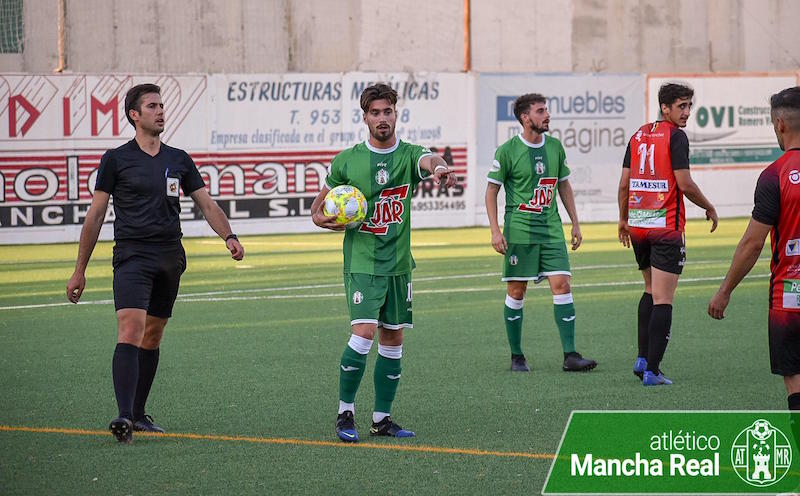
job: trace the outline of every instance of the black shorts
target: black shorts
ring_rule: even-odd
[[[800,312],[793,312],[778,310],[770,310],[768,327],[769,337],[769,349],[771,370],[774,375],[789,376],[800,374]]]
[[[685,240],[682,232],[673,230],[630,228],[631,242],[639,270],[644,270],[652,266],[663,271],[675,274],[681,274],[684,266],[686,257],[685,250]]]
[[[115,309],[134,308],[145,309],[149,315],[161,318],[171,318],[174,303],[178,293],[180,278],[186,267],[185,252],[180,242],[165,244],[153,244],[129,242],[116,242],[113,251],[113,286]]]

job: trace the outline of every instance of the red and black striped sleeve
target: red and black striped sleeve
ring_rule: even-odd
[[[772,226],[777,226],[780,214],[780,180],[777,167],[772,166],[765,169],[760,175],[756,187],[754,195],[754,207],[752,213],[752,218],[760,223]]]

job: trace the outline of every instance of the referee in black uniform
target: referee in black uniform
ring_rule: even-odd
[[[100,162],[94,195],[81,232],[76,268],[66,287],[67,299],[77,304],[85,287],[85,270],[97,241],[110,198],[113,194],[114,221],[113,288],[118,327],[118,341],[113,358],[113,382],[120,416],[110,422],[109,428],[119,442],[131,442],[133,431],[164,432],[145,411],[145,404],[157,369],[161,339],[178,293],[180,278],[186,267],[186,258],[181,242],[179,189],[192,198],[216,233],[223,239],[234,260],[242,260],[244,249],[231,229],[227,217],[209,195],[194,163],[186,152],[163,144],[159,136],[164,131],[164,110],[159,87],[153,84],[141,84],[129,89],[125,99],[126,117],[136,130],[135,138],[120,147],[106,152]]]

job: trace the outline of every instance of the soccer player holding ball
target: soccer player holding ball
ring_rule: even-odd
[[[400,141],[395,134],[397,92],[385,83],[364,88],[360,101],[364,122],[368,127],[370,135],[367,140],[341,152],[332,161],[325,185],[312,204],[312,220],[319,227],[340,231],[346,229],[343,245],[345,291],[351,320],[352,334],[342,355],[339,370],[339,406],[336,427],[337,436],[344,442],[357,442],[359,438],[355,425],[354,408],[355,397],[366,368],[367,357],[377,330],[379,345],[374,372],[375,400],[370,435],[413,438],[414,433],[401,427],[391,419],[390,412],[401,375],[403,329],[412,327],[412,304],[411,273],[415,265],[410,249],[410,207],[413,188],[425,178],[433,177],[434,182],[449,187],[456,184],[457,179],[444,160],[424,147]],[[344,184],[352,185],[362,192],[367,199],[368,209],[366,217],[358,226],[347,229],[334,215],[326,216],[323,208],[328,190]]]

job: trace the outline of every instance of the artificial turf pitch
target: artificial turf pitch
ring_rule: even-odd
[[[615,224],[583,225],[584,245],[571,255],[578,351],[600,363],[592,373],[562,373],[562,356],[547,283],[530,287],[525,303],[523,346],[533,372],[511,374],[503,320],[504,284],[499,281],[501,258],[490,248],[488,228],[413,231],[415,328],[405,332],[402,378],[392,414],[401,425],[417,432],[417,438],[400,440],[368,437],[373,398],[372,375],[377,346],[373,346],[356,404],[356,419],[363,442],[357,445],[340,444],[334,435],[339,359],[350,333],[341,277],[341,233],[243,237],[246,259],[234,264],[218,239],[184,239],[189,264],[173,314],[162,343],[160,367],[147,409],[170,436],[136,436],[133,445],[119,446],[106,429],[116,410],[111,379],[111,359],[116,340],[116,323],[111,300],[111,243],[98,243],[87,273],[87,287],[80,305],[65,304],[64,288],[74,266],[77,245],[0,246],[0,494],[524,494],[540,492],[569,414],[572,409],[785,409],[783,381],[769,373],[766,324],[769,248],[734,294],[725,321],[714,321],[706,315],[707,303],[724,275],[747,220],[723,220],[717,232],[709,235],[707,222],[693,221],[687,224],[687,261],[675,302],[672,337],[662,368],[675,385],[645,389],[630,371],[636,354],[636,308],[643,287],[631,253],[617,242]]]

